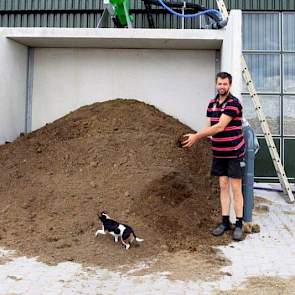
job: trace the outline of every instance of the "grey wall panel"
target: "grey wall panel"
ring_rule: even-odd
[[[0,0],[0,10],[43,10],[86,10],[90,9],[91,10],[102,9],[103,5],[103,0]],[[271,0],[225,0],[228,9],[258,10],[295,10],[295,0],[283,0],[285,1]],[[207,7],[216,7],[216,0],[191,0],[188,2],[197,3]],[[130,0],[131,8],[138,9],[144,9],[143,1],[139,0]],[[182,2],[182,0],[177,0],[177,2]]]
[[[28,14],[0,14],[0,26],[3,27],[80,27],[84,28],[89,27],[96,27],[101,13],[82,13],[78,14],[72,13],[57,13],[35,14],[32,13]],[[140,18],[140,15],[136,16]]]
[[[226,1],[225,1],[230,9],[254,10],[288,10],[294,8],[295,1],[293,0],[285,0],[283,1],[275,0],[228,0]]]

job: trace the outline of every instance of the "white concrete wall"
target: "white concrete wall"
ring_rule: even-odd
[[[225,29],[225,34],[224,39],[221,50],[221,70],[231,73],[233,77],[233,82],[231,92],[240,99],[241,99],[242,80],[241,67],[242,43],[242,14],[241,10],[231,10],[230,12],[229,21]]]
[[[10,141],[16,138],[19,134],[25,130],[25,119],[26,97],[27,62],[27,54],[28,50],[26,46],[21,45],[2,36],[0,30],[0,100],[1,104],[0,109],[0,144],[6,141]]]
[[[208,99],[214,97],[215,59],[215,50],[171,50],[121,49],[62,49],[36,48],[34,62],[35,60],[33,87],[32,130],[39,128],[46,123],[54,120],[81,106],[98,101],[120,98],[130,98],[144,101],[177,118],[181,121],[195,129],[200,129],[204,124]]]
[[[105,100],[119,98],[131,98],[141,100],[154,105],[163,111],[177,118],[194,129],[198,130],[203,127],[208,99],[215,95],[215,50],[220,48],[223,41],[221,56],[221,69],[233,73],[234,80],[232,92],[239,97],[241,88],[240,56],[241,52],[241,11],[231,11],[229,23],[226,29],[216,31],[208,30],[130,30],[120,31],[116,30],[62,29],[6,28],[0,29],[1,92],[0,97],[2,104],[0,110],[0,143],[13,139],[25,129],[25,113],[27,66],[28,46],[35,47],[35,56],[32,105],[32,130],[39,128],[45,124],[54,120],[83,105]]]

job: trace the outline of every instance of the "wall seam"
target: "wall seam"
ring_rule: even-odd
[[[25,122],[25,133],[28,133],[32,131],[32,106],[33,86],[34,64],[34,48],[30,47],[28,49],[28,55],[27,72],[27,76],[26,95],[26,103]]]

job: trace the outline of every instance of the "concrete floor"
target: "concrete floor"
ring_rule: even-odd
[[[167,278],[167,273],[157,273],[143,276],[133,275],[132,271],[121,273],[99,268],[87,268],[75,263],[61,263],[56,266],[49,266],[34,259],[23,257],[14,257],[13,253],[0,248],[0,294],[37,294],[129,294],[209,294],[220,291],[229,291],[238,287],[243,287],[249,277],[272,276],[279,278],[295,277],[295,205],[286,203],[278,193],[256,190],[255,195],[261,197],[259,205],[263,207],[268,206],[270,210],[254,210],[253,221],[261,226],[261,233],[249,235],[244,241],[219,248],[227,259],[231,261],[231,265],[220,270],[226,274],[221,279],[214,281],[172,281]],[[145,268],[145,264],[139,264],[138,268]]]

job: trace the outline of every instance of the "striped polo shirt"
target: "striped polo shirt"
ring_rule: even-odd
[[[207,117],[209,117],[211,122],[211,126],[217,124],[222,114],[225,114],[233,118],[232,119],[223,131],[216,134],[211,138],[212,145],[213,157],[218,158],[240,158],[244,156],[245,143],[242,130],[242,106],[237,98],[230,93],[226,98],[222,104],[219,104],[219,94],[213,99],[210,100],[207,110]]]

